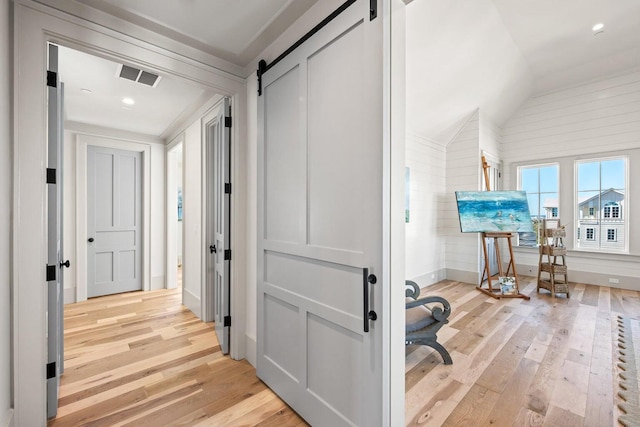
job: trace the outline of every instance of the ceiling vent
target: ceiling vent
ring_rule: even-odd
[[[159,75],[149,72],[138,69],[130,66],[124,65],[118,65],[117,76],[121,78],[137,82],[152,87],[156,87],[161,78]]]

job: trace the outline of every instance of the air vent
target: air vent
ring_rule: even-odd
[[[156,87],[160,79],[160,76],[156,74],[125,65],[119,65],[116,75],[121,78],[137,82],[152,87]]]

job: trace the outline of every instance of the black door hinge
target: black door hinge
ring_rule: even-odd
[[[225,251],[224,249],[224,260],[231,260],[231,251],[230,249],[226,249]]]
[[[226,327],[230,327],[231,325],[231,316],[225,316],[224,319],[224,324],[222,324]]]
[[[54,265],[47,265],[46,268],[46,280],[47,282],[56,280],[56,266]]]
[[[46,365],[46,379],[56,378],[56,362],[51,362]]]
[[[370,0],[370,21],[374,20],[377,16],[377,0]]]
[[[47,71],[47,86],[55,88],[57,87],[57,73],[52,71]]]
[[[46,171],[46,183],[49,184],[56,184],[56,169],[54,168],[47,168]]]
[[[225,128],[231,128],[232,126],[232,119],[231,117],[227,117],[225,116],[224,120],[224,124]]]
[[[225,194],[231,194],[232,190],[231,189],[231,183],[225,183],[225,187],[224,190]]]

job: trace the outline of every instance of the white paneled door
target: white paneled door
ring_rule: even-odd
[[[207,290],[204,297],[208,299],[206,304],[205,321],[214,320],[216,333],[223,354],[229,354],[231,320],[230,311],[230,264],[232,257],[232,252],[230,246],[230,198],[232,189],[230,179],[231,119],[229,98],[224,98],[216,114],[204,124],[204,130],[206,145],[205,152],[207,157],[206,164],[206,229],[208,246],[206,257],[207,276],[206,274]],[[212,307],[213,314],[208,313]]]
[[[89,146],[87,152],[87,228],[88,244],[87,259],[87,297],[93,297],[137,290],[142,290],[141,234],[142,230],[142,188],[141,153],[102,147]]]
[[[48,45],[48,56],[47,90],[48,98],[48,129],[47,170],[46,180],[47,184],[47,213],[48,247],[47,272],[48,294],[47,317],[47,417],[53,417],[57,414],[60,377],[63,371],[63,268],[71,265],[68,260],[64,261],[63,248],[63,196],[62,191],[63,141],[63,85],[57,73],[58,63],[58,47],[54,45]]]
[[[370,0],[360,0],[355,2],[292,52],[262,73],[262,92],[259,98],[258,197],[258,272],[257,375],[313,426],[383,426],[383,377],[385,370],[382,349],[384,316],[389,316],[382,306],[383,266],[383,224],[382,23],[370,15]]]

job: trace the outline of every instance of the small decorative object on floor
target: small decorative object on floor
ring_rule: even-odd
[[[516,284],[515,277],[511,276],[500,276],[499,279],[499,284],[502,295],[512,295],[517,294],[518,290]]]

